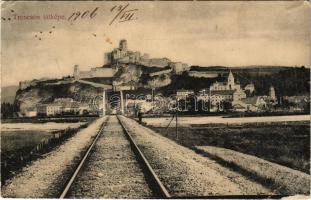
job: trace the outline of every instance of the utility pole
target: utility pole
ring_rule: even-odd
[[[101,98],[103,98],[102,102],[103,106],[102,104],[102,110],[103,114],[101,115],[105,116],[106,114],[106,100],[105,89],[103,89],[103,97]]]
[[[124,107],[123,96],[123,92],[124,91],[120,90],[120,95],[121,99],[120,102],[121,110],[121,114],[124,115]]]
[[[154,88],[152,88],[152,103],[154,100]]]
[[[178,140],[178,107],[177,107],[175,115],[176,119],[175,118],[176,125],[175,123],[175,128],[176,140]]]
[[[211,112],[211,89],[209,89],[209,112]]]
[[[154,113],[154,88],[152,88],[152,98],[151,96],[152,104],[152,110]]]

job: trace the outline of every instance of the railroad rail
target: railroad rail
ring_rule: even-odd
[[[131,149],[135,155],[136,158],[140,167],[147,178],[147,183],[149,187],[153,192],[157,198],[171,198],[171,196],[156,174],[155,172],[142,152],[137,145],[127,129],[126,128],[120,119],[118,115],[117,117],[118,121],[122,128],[123,132],[125,135],[130,144]],[[62,191],[60,196],[58,197],[61,198],[67,198],[71,187],[75,181],[83,166],[88,164],[87,159],[90,155],[96,143],[102,134],[105,132],[104,129],[106,126],[109,119],[109,116],[107,119],[102,125],[96,136],[92,142],[88,149],[79,163],[77,167]]]
[[[126,136],[130,142],[132,150],[133,150],[138,157],[139,160],[141,161],[142,167],[145,172],[151,179],[151,184],[150,182],[151,189],[155,190],[155,191],[162,196],[159,197],[164,198],[171,198],[171,196],[163,184],[158,177],[146,158],[135,142],[133,138],[131,136],[129,132],[121,121],[118,115],[119,124],[120,123],[124,132]]]
[[[102,133],[104,128],[105,127],[107,122],[109,119],[109,117],[107,117],[107,118],[103,124],[101,126],[99,130],[94,139],[88,148],[86,152],[81,160],[78,165],[74,172],[67,183],[66,184],[59,197],[61,199],[66,198],[67,195],[71,186],[79,173],[81,169],[85,164],[87,159],[89,156],[91,152],[91,151],[96,143],[98,139]]]
[[[171,195],[158,177],[141,150],[140,149],[131,135],[129,131],[123,123],[119,116],[117,116],[118,123],[120,124],[126,139],[129,141],[131,150],[134,153],[140,167],[148,180],[146,181],[149,187],[153,192],[157,198],[166,199],[172,198],[177,199],[182,199],[186,198],[195,199],[217,199],[221,198],[228,199],[228,198],[233,199],[242,199],[240,198],[247,199],[259,198],[272,199],[278,199],[283,197],[287,197],[289,195],[220,195],[214,196],[216,195],[200,196],[193,195],[187,196],[171,196]],[[99,130],[82,158],[70,178],[66,184],[59,197],[59,198],[63,199],[64,198],[68,198],[70,191],[80,172],[84,165],[88,165],[87,161],[95,145],[101,136],[105,132],[103,128],[107,127],[107,123],[110,117],[108,116],[101,126]]]

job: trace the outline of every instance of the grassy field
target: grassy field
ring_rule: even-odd
[[[85,122],[67,123],[61,123],[50,122],[46,123],[5,123],[1,124],[1,131],[23,131],[27,130],[34,131],[52,131],[63,130],[67,128],[76,128],[83,124],[87,123]]]
[[[299,123],[301,121],[310,121],[310,115],[289,115],[285,116],[272,116],[250,117],[239,117],[231,118],[223,116],[179,116],[178,119],[178,123],[183,126],[203,125],[210,124],[215,124],[244,125],[250,123],[259,123],[265,125],[265,124],[276,123],[280,123],[278,124],[286,123],[284,124],[295,122]],[[157,127],[167,127],[172,117],[173,116],[171,116],[167,117],[147,118],[148,117],[143,118],[143,122],[149,125]]]
[[[51,132],[47,131],[39,131],[29,130],[23,131],[17,130],[19,131],[2,131],[1,134],[1,153],[4,154],[10,154],[10,152],[12,152],[27,148],[33,147],[38,144],[44,140],[52,137],[53,135]]]
[[[284,123],[263,125],[249,124],[240,126],[228,125],[220,125],[214,126],[199,125],[188,127],[178,127],[178,143],[189,147],[196,146],[202,146],[206,145],[213,146],[222,147],[257,156],[266,160],[296,169],[306,173],[310,173],[310,127],[309,122],[292,122],[284,126]],[[169,138],[176,140],[175,128],[170,127],[168,128],[149,126],[160,134]]]
[[[53,132],[68,129],[72,129],[77,128],[86,123],[87,122],[65,123],[61,123],[49,122],[41,124],[33,123],[7,123],[1,124],[1,155],[6,157],[10,157],[12,153],[13,154],[17,152],[32,148],[43,141],[52,137],[53,137]]]
[[[50,122],[41,124],[35,123],[9,123],[1,124],[1,183],[3,184],[6,180],[12,176],[17,172],[25,165],[31,161],[36,159],[40,157],[41,155],[50,151],[62,142],[80,129],[85,128],[88,124],[87,122],[65,123],[61,123]],[[61,133],[65,134],[68,136],[60,137]],[[55,138],[54,134],[58,135]]]
[[[68,123],[87,122],[98,118],[98,115],[94,115],[92,116],[72,116],[54,117],[44,117],[40,118],[36,117],[27,117],[21,118],[23,117],[15,118],[1,119],[1,123],[4,124],[9,123],[7,124],[24,123],[41,123],[39,124],[52,122],[59,123]]]

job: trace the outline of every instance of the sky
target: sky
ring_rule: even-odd
[[[132,20],[119,23],[121,14],[110,24],[119,11],[120,6],[125,7],[129,2],[90,1],[84,2],[65,2],[34,1],[30,2],[2,2],[1,11],[1,86],[16,85],[20,81],[46,77],[51,78],[72,75],[74,65],[79,65],[82,70],[104,65],[104,53],[112,50],[117,47],[120,39],[127,39],[129,49],[146,53],[155,58],[166,57],[174,61],[186,62],[190,65],[211,66],[247,66],[251,65],[286,66],[303,66],[310,67],[310,3],[299,1],[280,1],[274,2],[264,1],[228,2],[224,1],[216,2],[166,2],[160,1],[146,2],[130,2],[124,11],[135,10],[127,13],[133,13]],[[64,16],[61,20],[51,20],[43,19],[43,15],[53,15]],[[71,13],[82,12],[77,20],[67,20]],[[40,16],[40,19],[17,19],[17,16]],[[89,14],[97,8],[94,15],[91,19]],[[83,18],[80,16],[86,12]]]

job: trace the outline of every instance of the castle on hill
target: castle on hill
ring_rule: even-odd
[[[190,68],[189,64],[178,62],[172,62],[170,59],[166,58],[149,58],[149,54],[144,53],[143,55],[138,51],[132,51],[128,50],[128,46],[127,41],[123,39],[119,43],[119,47],[114,49],[112,52],[105,53],[105,64],[112,64],[127,63],[131,63],[143,65],[149,67],[157,67],[159,68],[170,67],[174,73],[180,73],[184,71],[188,71]]]
[[[145,59],[149,59],[149,55],[148,54],[144,54],[142,57],[141,54],[139,51],[129,51],[128,48],[127,41],[123,39],[119,43],[119,48],[115,48],[112,52],[105,53],[105,59],[104,57],[105,63],[105,64],[109,64],[128,63],[137,63],[142,60]]]
[[[190,65],[180,62],[173,62],[167,58],[149,58],[148,54],[142,54],[138,51],[132,51],[128,50],[127,40],[122,39],[119,43],[119,47],[110,52],[104,54],[104,61],[105,67],[100,67],[92,68],[88,71],[80,71],[79,66],[75,65],[73,74],[75,79],[78,80],[82,78],[103,77],[113,77],[118,70],[118,64],[132,64],[143,65],[148,67],[169,68],[160,71],[155,75],[159,75],[163,73],[168,73],[172,72],[178,74],[183,73],[181,72],[190,70]]]
[[[188,64],[180,62],[173,62],[167,58],[149,58],[148,54],[142,54],[138,51],[132,51],[128,50],[128,46],[127,41],[123,39],[119,43],[119,47],[110,52],[104,54],[104,67],[94,67],[89,70],[80,70],[80,67],[77,65],[74,66],[73,76],[75,80],[98,77],[103,78],[112,78],[117,73],[119,68],[121,64],[131,64],[142,65],[148,67],[156,67],[160,69],[156,72],[152,72],[148,75],[152,76],[158,76],[164,74],[172,73],[176,74],[180,74],[185,71],[189,71],[190,67]],[[32,80],[28,81],[21,81],[19,84],[19,89],[25,89],[31,86],[37,85],[41,80]],[[43,80],[48,80],[47,78]]]

